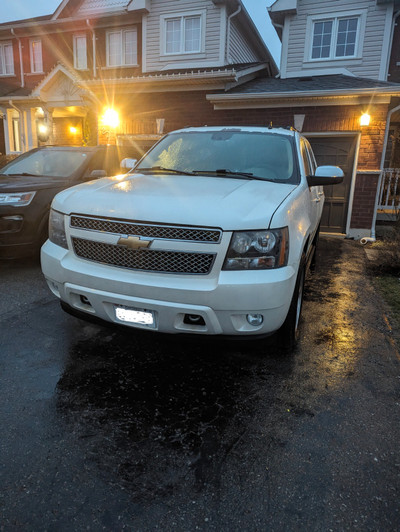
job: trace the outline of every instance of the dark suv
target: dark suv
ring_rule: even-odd
[[[11,258],[31,255],[38,251],[43,243],[47,238],[48,230],[48,221],[50,205],[55,195],[62,190],[77,184],[109,175],[114,175],[120,172],[120,162],[116,146],[72,147],[47,146],[34,149],[18,157],[0,169],[0,258]]]

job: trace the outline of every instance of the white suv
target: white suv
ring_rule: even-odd
[[[295,130],[252,127],[204,127],[184,129],[167,134],[150,150],[128,174],[97,180],[65,190],[56,196],[52,204],[48,240],[41,249],[42,269],[51,290],[60,299],[63,309],[81,317],[92,317],[132,327],[168,333],[193,333],[207,335],[256,336],[280,331],[283,345],[292,346],[296,338],[302,302],[304,279],[316,245],[324,198],[322,185],[340,182],[344,173],[337,167],[317,167],[308,141]]]

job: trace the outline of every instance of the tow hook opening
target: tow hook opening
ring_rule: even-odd
[[[203,317],[199,315],[191,314],[185,314],[184,316],[183,323],[189,325],[205,326],[205,322]]]
[[[82,304],[86,305],[91,307],[92,306],[90,302],[86,296],[82,295],[80,295],[80,300]]]

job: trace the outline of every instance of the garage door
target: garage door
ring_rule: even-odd
[[[344,172],[345,176],[342,184],[324,187],[325,195],[325,203],[321,221],[321,231],[333,233],[346,233],[346,225],[348,212],[351,183],[355,159],[357,140],[356,136],[337,137],[309,137],[308,139],[313,149],[316,159],[318,165],[331,165],[340,166]]]

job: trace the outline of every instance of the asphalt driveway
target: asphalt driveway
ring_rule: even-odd
[[[285,356],[272,341],[237,343],[220,340],[190,341],[127,330],[122,331],[85,323],[63,313],[47,288],[36,262],[0,262],[0,531],[153,530],[256,531],[397,530],[400,522],[400,359],[386,307],[365,275],[365,251],[357,242],[321,238],[318,269],[307,282],[300,344],[294,352]]]

